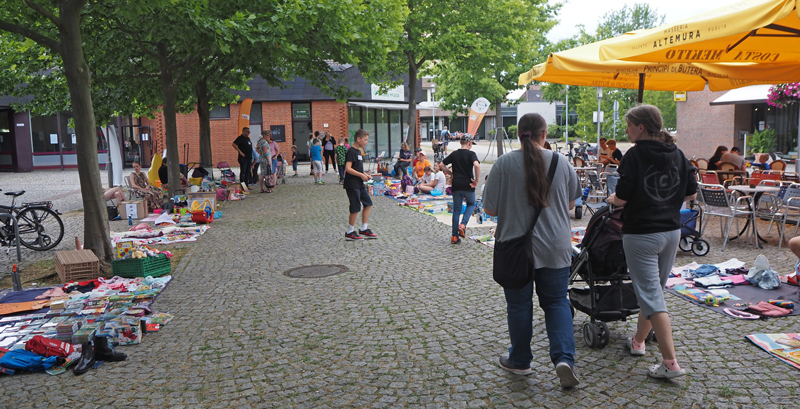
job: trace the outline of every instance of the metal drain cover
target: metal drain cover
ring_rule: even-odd
[[[319,265],[303,266],[290,269],[283,272],[283,275],[293,278],[318,278],[327,277],[344,273],[348,271],[347,267],[343,265],[327,264],[329,265]]]

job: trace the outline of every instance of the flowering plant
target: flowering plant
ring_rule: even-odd
[[[771,87],[767,99],[767,104],[780,108],[800,101],[800,83],[786,83],[782,84],[778,84]]]

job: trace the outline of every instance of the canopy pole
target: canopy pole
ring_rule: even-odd
[[[638,105],[642,105],[643,103],[643,96],[645,81],[645,74],[643,73],[639,73],[639,78],[638,99]]]

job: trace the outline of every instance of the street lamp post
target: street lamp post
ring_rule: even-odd
[[[565,108],[566,114],[565,136],[565,146],[569,146],[568,134],[569,122],[569,108],[568,101],[569,85],[566,85],[566,110]]]
[[[436,87],[434,83],[431,87],[432,103],[432,123],[433,137],[432,139],[436,137],[435,128],[436,128],[435,115],[436,104],[435,99],[435,91]]]
[[[598,158],[599,156],[599,141],[601,137],[601,133],[602,111],[601,104],[603,93],[602,87],[597,87],[598,108],[597,115],[597,140]]]

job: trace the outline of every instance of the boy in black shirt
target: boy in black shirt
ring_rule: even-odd
[[[349,208],[350,215],[349,216],[348,227],[345,236],[346,240],[376,239],[377,235],[371,232],[368,228],[368,221],[371,208],[373,204],[364,183],[372,178],[363,171],[363,163],[361,151],[366,145],[368,140],[369,135],[364,129],[359,129],[354,136],[353,144],[347,152],[343,187],[346,191],[350,203]],[[358,213],[361,209],[363,203],[362,222],[360,230],[356,233],[355,226]]]
[[[452,165],[452,180],[453,210],[451,244],[459,244],[461,241],[460,237],[466,237],[466,227],[475,206],[475,188],[478,184],[480,173],[480,165],[476,153],[472,151],[474,136],[465,133],[460,141],[461,147],[453,152],[442,161],[445,172],[451,173],[445,166]],[[460,222],[459,221],[461,215],[460,211],[464,202],[466,202],[466,208]]]

